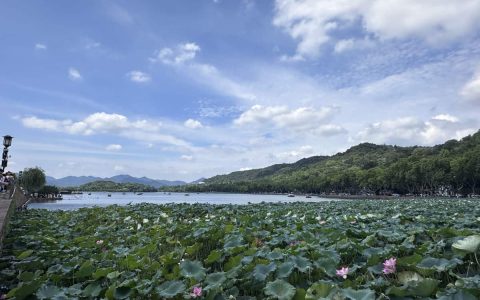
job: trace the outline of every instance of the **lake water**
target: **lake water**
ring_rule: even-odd
[[[171,203],[188,203],[192,204],[197,203],[220,204],[242,204],[266,202],[296,202],[300,201],[311,202],[331,201],[335,199],[322,198],[315,196],[308,198],[298,195],[295,197],[287,197],[287,195],[242,194],[216,193],[191,193],[187,196],[183,193],[175,193],[167,194],[158,192],[154,193],[144,193],[141,195],[137,195],[131,192],[127,193],[110,193],[112,197],[108,197],[108,193],[104,192],[92,192],[89,196],[88,193],[68,195],[63,195],[63,200],[58,200],[50,202],[36,203],[29,204],[28,208],[34,208],[54,210],[70,210],[84,207],[103,206],[114,205],[112,204],[122,205],[144,203],[164,204]]]

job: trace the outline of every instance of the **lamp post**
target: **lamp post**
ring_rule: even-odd
[[[7,166],[8,160],[8,147],[10,147],[12,142],[13,137],[9,135],[5,135],[4,138],[3,143],[4,147],[2,157],[2,162],[1,166],[2,174]]]

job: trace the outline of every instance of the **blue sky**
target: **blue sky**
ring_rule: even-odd
[[[16,171],[32,166],[41,166],[50,176],[84,175],[107,176],[125,173],[153,178],[189,180],[282,162],[292,162],[306,156],[333,154],[361,142],[404,145],[434,145],[453,138],[457,139],[477,131],[480,123],[480,0],[451,1],[377,0],[336,1],[316,0],[239,0],[105,1],[72,2],[52,1],[0,1],[0,103],[4,109],[3,133],[14,135],[9,168]]]

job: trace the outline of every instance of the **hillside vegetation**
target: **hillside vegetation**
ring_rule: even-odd
[[[80,186],[74,189],[81,191],[94,191],[117,192],[156,192],[157,190],[156,188],[142,184],[136,183],[116,183],[112,181],[94,181]]]
[[[387,193],[410,194],[448,195],[455,194],[477,194],[480,188],[480,131],[473,135],[468,136],[459,141],[451,140],[443,144],[431,147],[404,147],[364,143],[353,147],[345,152],[330,156],[316,156],[303,159],[291,164],[279,164],[259,169],[235,172],[227,175],[221,175],[206,179],[204,184],[190,185],[176,188],[183,191],[254,192],[283,192],[371,194],[383,194]]]

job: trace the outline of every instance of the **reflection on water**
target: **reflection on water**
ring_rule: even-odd
[[[141,196],[134,193],[120,193],[92,192],[91,194],[63,195],[63,200],[40,203],[31,203],[28,208],[37,208],[53,210],[59,209],[62,210],[70,210],[84,207],[101,206],[106,206],[115,204],[122,205],[144,203],[166,204],[167,203],[187,203],[232,204],[242,204],[266,202],[291,202],[302,201],[309,202],[332,201],[332,199],[321,198],[317,197],[307,198],[305,196],[287,197],[287,195],[240,194],[216,193],[192,193],[187,196],[183,193],[173,193],[169,194],[157,192],[158,193],[143,193]],[[107,194],[111,194],[110,198]]]

